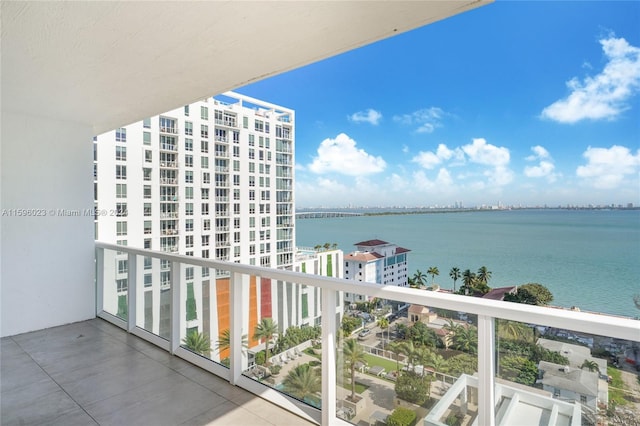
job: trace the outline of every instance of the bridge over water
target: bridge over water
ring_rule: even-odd
[[[344,212],[328,212],[325,211],[321,212],[302,212],[296,213],[296,219],[305,219],[326,218],[347,217],[358,216],[362,216],[364,213]]]

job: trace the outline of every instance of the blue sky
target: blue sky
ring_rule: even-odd
[[[236,90],[296,110],[296,205],[300,207],[385,206],[448,206],[460,201],[466,206],[506,204],[504,205],[640,204],[640,1],[501,2],[495,3]]]

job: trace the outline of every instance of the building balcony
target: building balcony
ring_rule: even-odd
[[[162,178],[161,176],[160,180],[160,184],[163,185],[167,185],[174,186],[178,185],[178,179],[174,178]]]
[[[211,380],[223,380],[254,393],[308,421],[326,425],[342,425],[368,423],[385,419],[399,403],[415,410],[420,425],[444,425],[451,414],[463,416],[468,424],[489,425],[519,424],[532,414],[549,420],[548,424],[580,425],[582,421],[605,415],[603,410],[592,410],[581,401],[553,398],[553,393],[531,385],[514,384],[511,370],[503,368],[503,343],[509,330],[518,329],[524,338],[561,330],[575,340],[633,348],[640,340],[640,321],[625,318],[526,305],[402,287],[380,285],[206,259],[192,258],[96,242],[98,316],[211,373]],[[281,365],[277,376],[253,364],[260,342],[251,341],[245,350],[242,336],[252,335],[259,318],[251,317],[250,294],[261,293],[257,286],[274,286],[270,291],[285,291],[288,286],[319,290],[323,311],[313,314],[321,322],[320,335],[315,343],[311,341],[270,353],[268,363]],[[433,361],[409,359],[391,351],[389,344],[399,338],[390,330],[375,329],[375,322],[366,326],[374,331],[356,340],[361,321],[352,335],[337,339],[343,292],[355,300],[367,300],[374,297],[409,309],[411,315],[389,318],[392,326],[401,322],[410,326],[425,316],[427,327],[439,327],[443,343],[466,364],[461,370],[443,368],[444,359],[437,361],[435,346],[429,346],[428,353]],[[395,391],[395,382],[406,373],[430,381],[428,408],[418,409]],[[315,373],[320,387],[306,393],[304,398],[281,385],[287,375],[303,364],[321,365],[322,374]],[[139,272],[144,257],[170,262],[170,281],[163,286],[144,283]],[[358,394],[360,401],[350,402],[351,386],[339,372],[351,368],[345,354],[349,345],[368,354],[354,373],[357,381],[369,387]],[[186,341],[187,325],[207,332],[213,338],[205,347],[220,348],[217,337],[229,331],[229,350],[198,349]],[[126,252],[129,260],[127,293],[118,293],[114,284],[117,277],[114,260],[117,252]],[[207,276],[207,293],[199,290],[198,277]],[[461,333],[469,344],[463,345],[451,333]],[[441,315],[449,314],[450,319],[434,318],[435,309]],[[220,325],[217,315],[229,319],[228,325]],[[606,405],[606,392],[601,393],[598,403]],[[213,301],[218,311],[205,310]],[[301,300],[303,312],[312,306]],[[147,292],[158,292],[158,297],[146,297]],[[303,319],[287,326],[300,326],[308,313]],[[272,306],[275,321],[279,307]],[[191,277],[182,278],[188,268]],[[209,276],[209,270],[215,270],[215,278]],[[322,354],[317,358],[311,355],[315,351]]]
[[[172,127],[160,126],[159,128],[159,132],[162,133],[166,134],[177,135],[178,133],[178,128],[176,127]]]
[[[179,167],[179,163],[176,161],[161,161],[160,163],[160,167],[163,168],[176,169]]]
[[[226,119],[220,120],[222,119],[216,119],[215,122],[216,125],[221,126],[231,127],[236,128],[237,126],[237,122],[236,120]]]
[[[160,151],[162,151],[177,152],[178,150],[177,145],[173,144],[161,143],[160,146]]]

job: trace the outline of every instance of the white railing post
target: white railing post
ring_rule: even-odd
[[[243,314],[243,301],[249,299],[249,276],[244,274],[234,272],[231,274],[230,287],[230,304],[231,308],[230,319],[230,383],[236,385],[242,374],[243,366],[242,326],[244,321]]]
[[[104,256],[105,248],[96,247],[96,269],[95,274],[96,296],[96,304],[95,309],[96,315],[97,317],[100,312],[104,311]]]
[[[182,319],[184,316],[180,313],[184,310],[182,309],[181,272],[181,262],[172,261],[171,267],[171,315],[170,351],[173,355],[180,345],[180,336],[182,328]]]
[[[321,366],[323,374],[322,377],[322,403],[321,424],[327,426],[335,423],[336,419],[336,347],[337,313],[336,307],[337,299],[337,291],[324,288],[321,290],[322,294],[322,316],[321,320],[322,338],[322,362]]]
[[[129,253],[127,258],[128,274],[128,305],[127,326],[127,330],[130,332],[136,327],[138,310],[137,309],[138,292],[137,273],[137,255]]]
[[[478,315],[478,423],[479,425],[488,426],[495,426],[495,352],[496,348],[495,341],[495,318],[487,315]]]

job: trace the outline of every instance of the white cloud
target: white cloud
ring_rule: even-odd
[[[432,169],[436,166],[446,161],[453,159],[459,162],[464,162],[464,153],[460,148],[450,149],[444,144],[439,144],[437,148],[436,152],[426,151],[422,151],[413,157],[411,161],[417,163],[424,168],[428,169]]]
[[[611,37],[599,41],[608,60],[602,72],[592,77],[587,77],[581,82],[578,78],[574,78],[566,83],[571,92],[566,98],[557,101],[542,110],[542,117],[563,123],[573,123],[586,119],[594,120],[607,119],[612,120],[628,108],[627,102],[640,88],[640,48],[632,46],[623,38]]]
[[[558,175],[554,172],[555,166],[548,151],[543,147],[538,145],[531,148],[534,154],[524,158],[528,161],[538,161],[538,165],[534,166],[525,166],[524,171],[524,175],[531,178],[542,178],[546,177],[548,182],[556,182]]]
[[[510,154],[508,149],[504,147],[498,147],[494,145],[487,144],[485,139],[481,138],[473,139],[472,144],[465,145],[461,148],[466,155],[468,156],[470,161],[474,163],[496,167],[506,166],[510,160]]]
[[[415,132],[422,133],[432,133],[437,127],[441,127],[441,122],[445,114],[443,110],[437,107],[431,107],[429,108],[421,109],[409,114],[398,115],[393,117],[393,120],[401,124],[408,125],[414,125],[418,126]]]
[[[317,150],[317,156],[313,158],[312,163],[308,165],[308,169],[313,172],[319,174],[334,172],[346,175],[355,176],[364,175],[382,172],[386,167],[386,163],[382,157],[376,157],[369,154],[362,149],[358,149],[355,141],[345,134],[341,133],[334,139],[328,138],[322,141]]]
[[[382,114],[380,112],[370,108],[365,111],[360,111],[348,116],[348,119],[356,123],[360,123],[365,122],[374,125],[378,125],[382,118]]]
[[[426,169],[432,169],[441,163],[442,159],[438,157],[436,153],[430,152],[419,152],[414,158],[413,156],[412,162],[416,162],[422,167]]]
[[[637,174],[640,168],[640,150],[637,151],[635,155],[626,147],[614,145],[610,148],[594,148],[590,147],[583,153],[583,157],[587,160],[587,164],[577,168],[576,175],[584,179],[595,188],[602,189],[610,189],[618,187],[623,181],[625,176]]]

